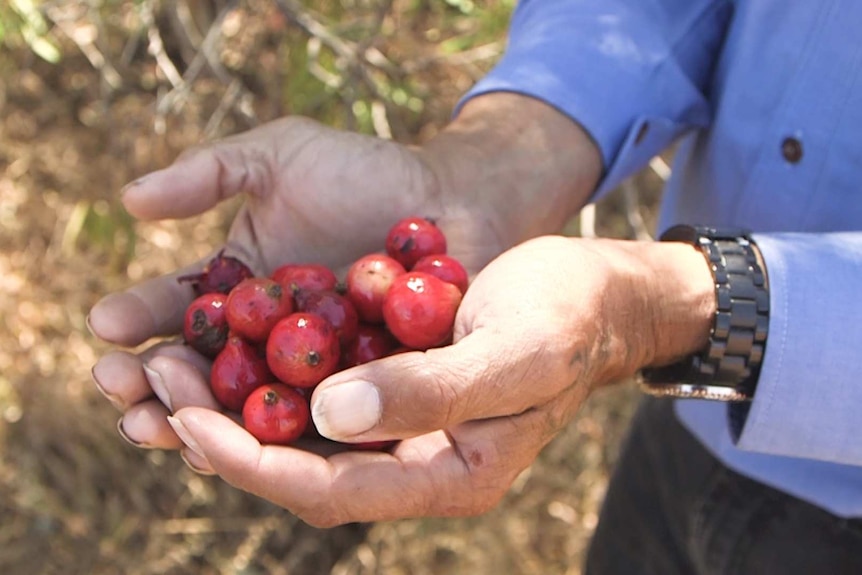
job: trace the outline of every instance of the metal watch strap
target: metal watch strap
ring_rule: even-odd
[[[768,330],[769,300],[767,280],[758,262],[753,242],[748,231],[740,229],[721,229],[691,226],[675,226],[661,236],[661,241],[684,241],[699,247],[709,262],[715,283],[717,306],[708,346],[701,352],[672,365],[641,370],[640,382],[644,391],[654,395],[734,401],[746,401],[752,398],[764,353]]]

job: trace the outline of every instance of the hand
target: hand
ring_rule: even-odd
[[[478,234],[484,241],[453,241],[453,253],[469,266],[477,267],[501,250],[494,233],[488,233],[486,216],[462,208],[455,199],[442,203],[435,175],[417,153],[403,146],[373,138],[329,129],[307,119],[289,118],[183,154],[172,166],[148,175],[129,185],[122,196],[126,208],[140,219],[183,218],[202,212],[224,199],[245,192],[248,197],[230,231],[226,246],[228,255],[237,255],[260,276],[289,261],[326,263],[336,270],[382,245],[386,229],[400,217],[411,213],[434,217],[449,238]],[[103,357],[93,370],[100,387],[125,414],[119,430],[135,443],[153,447],[179,447],[179,442],[166,423],[165,394],[152,369],[143,369],[151,362],[173,365],[183,373],[191,367],[192,390],[210,364],[183,346],[161,343],[138,356],[119,351]],[[126,346],[137,346],[154,337],[174,335],[181,330],[183,313],[193,296],[189,285],[177,282],[175,277],[201,269],[206,259],[188,268],[106,297],[93,308],[89,320],[92,331],[104,340]],[[197,405],[215,406],[208,393],[190,394]]]
[[[304,118],[287,118],[183,154],[172,166],[140,178],[125,188],[122,201],[131,214],[143,220],[188,217],[205,211],[224,199],[245,192],[248,198],[232,226],[227,242],[227,254],[241,257],[258,274],[267,273],[283,261],[320,262],[337,269],[380,247],[386,228],[400,217],[418,214],[435,217],[449,240],[450,252],[474,272],[507,247],[524,238],[558,228],[593,188],[601,169],[599,153],[582,129],[552,108],[522,95],[499,93],[473,99],[448,128],[421,148],[409,148],[379,139],[332,130]],[[216,407],[207,385],[209,362],[185,347],[166,340],[137,355],[119,350],[102,357],[92,371],[98,387],[124,415],[117,427],[127,440],[142,447],[179,448],[182,444],[165,420],[170,411],[188,405]],[[104,297],[93,309],[87,321],[93,333],[105,341],[129,347],[180,332],[183,312],[193,296],[189,285],[176,282],[177,276],[201,270],[204,260],[180,271]],[[169,398],[165,381],[186,382]],[[570,154],[583,161],[572,162]]]
[[[401,354],[343,371],[328,378],[313,392],[312,409],[315,422],[322,434],[345,442],[403,438],[392,453],[344,452],[327,457],[292,447],[263,446],[234,422],[213,410],[191,407],[177,410],[171,422],[202,468],[211,469],[232,484],[286,508],[317,526],[418,516],[471,515],[494,507],[516,477],[569,421],[592,389],[635,372],[640,366],[669,360],[697,348],[708,333],[712,286],[704,258],[689,246],[551,237],[542,237],[513,248],[495,260],[476,277],[459,308],[453,346]],[[657,328],[674,325],[673,341],[655,337]]]

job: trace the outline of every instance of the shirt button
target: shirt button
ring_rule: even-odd
[[[792,137],[788,137],[783,140],[781,147],[782,154],[786,161],[790,163],[795,164],[799,162],[803,155],[803,150],[801,142],[797,139]]]

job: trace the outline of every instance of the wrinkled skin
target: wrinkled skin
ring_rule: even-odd
[[[219,409],[207,385],[209,361],[186,347],[162,342],[138,354],[119,350],[102,357],[92,371],[98,387],[121,412],[120,433],[141,447],[179,449],[187,463],[200,473],[216,473],[232,485],[273,501],[315,526],[419,516],[471,515],[488,510],[500,500],[516,477],[571,418],[592,389],[633,372],[658,356],[649,339],[657,313],[649,297],[683,284],[673,268],[656,275],[656,265],[675,260],[666,256],[676,248],[606,240],[580,240],[551,236],[522,241],[552,231],[585,200],[602,170],[598,153],[585,134],[550,108],[509,95],[501,97],[503,118],[527,121],[524,125],[488,121],[499,145],[487,146],[487,134],[446,143],[451,164],[417,150],[368,137],[334,131],[304,119],[288,118],[185,154],[175,164],[129,185],[122,200],[129,211],[141,220],[186,217],[203,212],[225,198],[244,192],[249,196],[231,229],[226,252],[242,258],[261,276],[290,261],[317,262],[342,271],[357,257],[380,249],[389,226],[402,217],[416,214],[433,218],[447,237],[450,252],[475,276],[457,313],[453,345],[424,352],[400,353],[331,375],[315,389],[311,403],[314,423],[323,436],[351,443],[403,438],[391,452],[327,452],[261,444]],[[104,298],[92,310],[89,323],[97,337],[127,347],[180,331],[183,312],[194,294],[173,275],[148,281]],[[686,353],[702,342],[687,335],[708,331],[708,320],[684,323],[685,316],[675,324],[680,343],[663,347],[665,355]],[[689,248],[700,275],[699,290],[678,309],[711,312],[702,295],[713,293],[710,275],[702,257]],[[491,172],[476,151],[488,147],[499,158],[503,173]],[[200,262],[178,274],[195,273],[204,263]],[[536,206],[532,218],[525,217],[524,206]],[[337,404],[350,404],[350,418]],[[464,174],[477,166],[480,174]],[[569,156],[582,159],[580,168]]]

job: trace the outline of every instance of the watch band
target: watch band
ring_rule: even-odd
[[[641,370],[639,381],[643,390],[653,395],[733,401],[746,401],[752,399],[763,358],[768,330],[769,298],[767,279],[758,261],[755,244],[747,230],[680,225],[672,227],[661,236],[660,241],[681,241],[693,244],[701,250],[709,263],[715,282],[717,307],[707,347],[699,353],[671,365]]]

